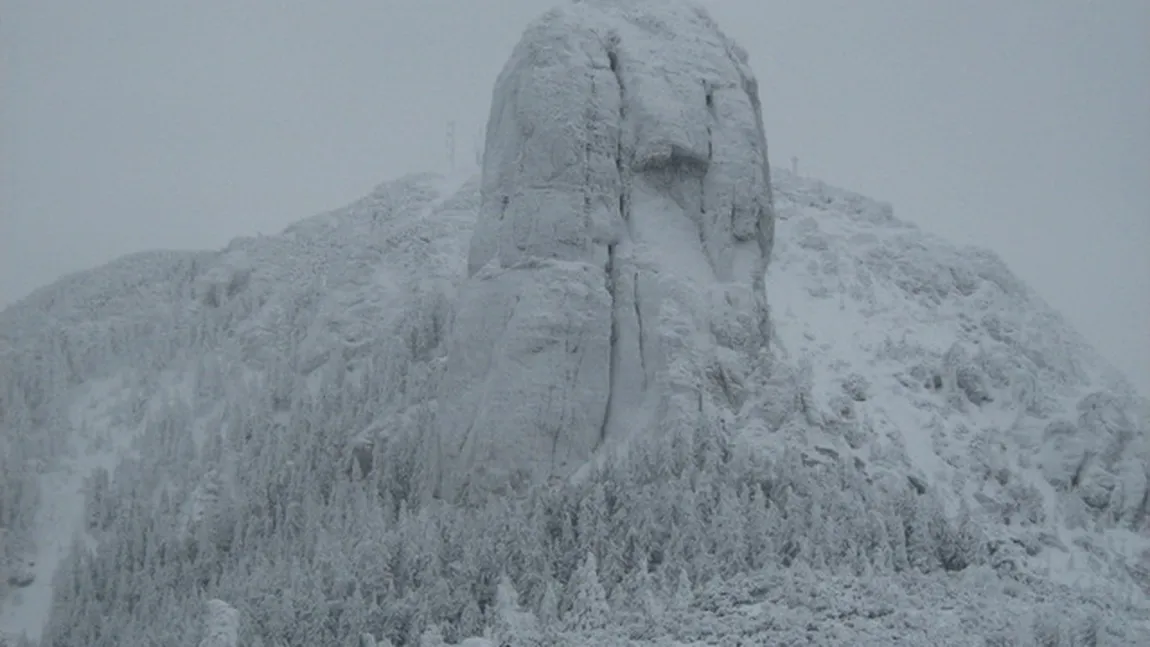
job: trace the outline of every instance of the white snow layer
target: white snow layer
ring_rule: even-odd
[[[62,279],[0,312],[0,393],[37,393],[42,407],[0,431],[40,442],[42,501],[33,529],[35,581],[0,600],[0,633],[39,635],[50,599],[52,576],[74,532],[84,529],[83,476],[126,457],[147,406],[194,400],[183,383],[211,393],[215,373],[250,373],[254,396],[338,362],[353,376],[371,372],[384,382],[367,428],[341,431],[378,442],[433,420],[437,482],[448,497],[469,484],[496,490],[576,470],[603,444],[646,429],[726,425],[756,447],[805,447],[805,459],[852,461],[874,478],[935,488],[954,510],[962,500],[1008,543],[1026,548],[1017,559],[1039,575],[1084,588],[1116,585],[1143,599],[1150,586],[1147,529],[1150,407],[1060,317],[986,250],[953,247],[894,218],[888,205],[783,172],[770,179],[754,83],[743,56],[702,14],[683,2],[584,2],[552,11],[529,28],[497,83],[481,180],[417,174],[387,183],[348,207],[301,221],[276,236],[237,239],[219,253],[146,252]],[[212,409],[188,413],[191,431],[227,427],[226,411]],[[170,388],[126,376],[169,374]]]
[[[746,55],[690,2],[574,2],[553,10],[529,26],[496,82],[483,163],[480,211],[469,250],[468,271],[449,336],[447,364],[439,392],[438,461],[441,493],[451,499],[466,485],[490,491],[572,474],[602,444],[655,425],[698,416],[698,378],[720,363],[749,367],[767,342],[767,315],[762,280],[774,236],[771,195],[756,81],[746,65]],[[714,407],[730,409],[738,403],[716,399]]]

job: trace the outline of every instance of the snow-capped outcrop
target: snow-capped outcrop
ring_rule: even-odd
[[[654,425],[687,424],[703,410],[734,411],[741,405],[736,390],[767,343],[769,326],[763,278],[773,242],[774,215],[757,85],[744,52],[721,33],[703,10],[688,2],[595,0],[562,5],[530,25],[496,82],[484,154],[481,207],[468,254],[468,280],[460,289],[440,391],[436,457],[442,494],[451,499],[465,483],[495,491],[574,472],[601,444]]]

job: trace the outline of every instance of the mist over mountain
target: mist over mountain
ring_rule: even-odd
[[[277,235],[237,239],[219,252],[140,252],[42,288],[0,313],[0,634],[13,645],[393,645],[494,644],[1150,645],[1150,406],[1057,314],[988,250],[955,247],[896,218],[892,206],[769,166],[758,85],[743,52],[692,2],[586,0],[563,5],[530,24],[496,83],[481,171],[448,177],[422,172],[387,182],[347,207],[300,221]]]

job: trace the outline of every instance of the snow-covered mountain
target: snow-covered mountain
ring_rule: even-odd
[[[497,82],[481,174],[415,174],[385,184],[346,207],[295,223],[279,235],[237,239],[218,252],[146,252],[64,278],[0,312],[0,632],[57,645],[198,644],[205,607],[238,627],[244,645],[344,644],[368,633],[402,645],[483,634],[545,644],[871,644],[1150,645],[1150,407],[1055,312],[987,250],[955,247],[895,218],[889,205],[767,167],[756,83],[739,48],[688,2],[584,0],[550,12],[530,27]]]

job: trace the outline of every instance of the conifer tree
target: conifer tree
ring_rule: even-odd
[[[446,643],[439,625],[435,623],[431,623],[424,629],[419,638],[419,647],[446,647]]]
[[[979,561],[981,549],[985,541],[973,518],[967,502],[964,498],[960,503],[959,511],[956,519],[952,523],[940,518],[940,525],[943,532],[938,541],[938,550],[942,568],[951,571],[961,570]]]
[[[692,583],[686,570],[681,568],[678,572],[671,595],[671,599],[668,612],[672,614],[680,614],[689,610],[694,603],[694,595]]]
[[[559,619],[559,598],[554,580],[548,577],[543,584],[544,589],[537,612],[537,617],[541,624],[545,628],[552,627],[558,623]]]
[[[909,565],[923,573],[928,573],[937,569],[940,565],[935,540],[936,533],[932,532],[930,512],[926,502],[922,500],[926,495],[916,496],[912,494],[906,494],[902,502],[902,509],[904,529],[906,540],[906,552]]]
[[[891,572],[894,568],[893,551],[890,538],[887,532],[886,522],[878,511],[872,510],[868,515],[868,530],[870,541],[868,556],[873,568],[878,572]]]
[[[462,609],[458,622],[457,631],[458,635],[466,637],[477,635],[482,631],[484,624],[483,615],[474,597],[469,594],[467,600]]]
[[[773,520],[769,518],[765,494],[758,485],[747,487],[741,499],[742,516],[745,522],[744,535],[746,539],[743,560],[752,570],[761,569],[768,561],[773,559],[772,540],[772,532],[778,530],[772,526]]]
[[[506,574],[501,574],[496,588],[495,611],[492,633],[499,644],[513,644],[536,641],[538,637],[538,628],[536,619],[531,612],[522,610],[519,603],[517,591],[512,581]]]
[[[587,631],[605,628],[608,621],[610,613],[605,594],[598,577],[597,568],[597,561],[593,553],[588,553],[572,577],[568,587],[568,608],[563,619],[568,631]]]
[[[656,622],[662,617],[663,607],[657,596],[654,584],[649,571],[649,564],[645,555],[640,555],[639,562],[631,575],[627,588],[631,609],[640,613],[647,621]]]
[[[239,623],[239,614],[237,610],[222,600],[212,599],[207,602],[207,611],[205,621],[205,637],[200,643],[200,647],[237,647]]]
[[[710,535],[718,573],[728,577],[745,570],[746,538],[746,521],[735,491],[730,485],[723,483],[718,488],[718,502],[711,521]]]

